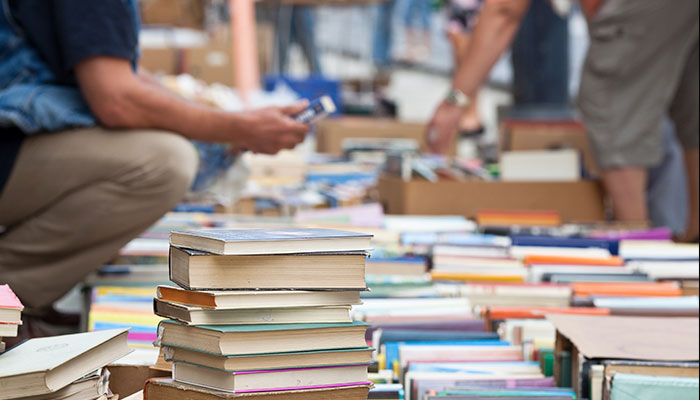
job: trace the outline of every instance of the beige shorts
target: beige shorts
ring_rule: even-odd
[[[667,116],[675,123],[678,138],[685,149],[698,149],[700,131],[698,115],[699,102],[698,59],[699,33],[698,14],[699,0],[606,0],[599,13],[589,25],[591,44],[584,68],[579,99],[579,105],[600,166],[604,169],[618,167],[649,167],[658,165],[662,158],[663,141],[662,124]]]

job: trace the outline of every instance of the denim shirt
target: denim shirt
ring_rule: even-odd
[[[58,81],[49,67],[27,40],[21,29],[13,20],[8,0],[0,0],[0,126],[15,126],[28,134],[40,132],[62,130],[73,127],[84,127],[97,125],[97,121],[81,93],[79,88],[59,85],[54,82]],[[137,0],[123,0],[133,16],[138,31],[139,17]]]

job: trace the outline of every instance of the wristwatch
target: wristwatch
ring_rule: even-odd
[[[467,108],[471,103],[471,98],[459,89],[452,87],[448,93],[445,99],[445,101],[449,104],[457,106],[461,108]]]

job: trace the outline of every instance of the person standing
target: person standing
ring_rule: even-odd
[[[591,44],[584,68],[579,97],[579,106],[600,167],[602,180],[613,204],[616,219],[623,221],[647,221],[649,217],[645,193],[649,167],[659,164],[663,155],[663,124],[666,114],[675,122],[677,135],[684,149],[689,197],[689,213],[686,231],[678,240],[697,241],[700,215],[698,162],[699,133],[698,42],[699,31],[698,14],[699,3],[694,0],[580,0],[588,21]],[[450,93],[437,109],[427,131],[429,143],[434,151],[445,152],[456,135],[461,115],[495,63],[511,42],[530,4],[530,0],[487,0],[482,12],[462,67],[455,75]]]

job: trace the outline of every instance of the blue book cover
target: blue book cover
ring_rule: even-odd
[[[518,235],[511,235],[512,246],[556,247],[583,248],[600,248],[608,250],[614,256],[620,255],[620,240],[573,237],[575,238],[544,236]]]

